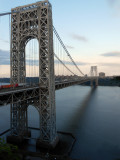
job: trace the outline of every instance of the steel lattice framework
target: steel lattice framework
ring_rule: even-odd
[[[55,97],[55,90],[54,69],[54,65],[53,42],[53,35],[52,12],[52,8],[50,3],[46,0],[42,1],[28,5],[19,7],[12,9],[11,18],[11,84],[20,83],[25,83],[26,74],[25,53],[25,48],[28,41],[35,38],[38,40],[39,46],[39,100],[39,104],[38,108],[40,117],[40,140],[44,142],[51,143],[56,139],[56,120]],[[16,102],[18,103],[11,103],[11,126],[12,134],[18,135],[22,135],[26,132],[28,127],[27,124],[27,104],[24,100],[24,103]]]
[[[95,81],[96,83],[96,87],[98,85],[98,81],[97,72],[97,66],[91,66],[90,75],[92,77],[96,77]],[[92,78],[91,80],[91,85],[93,85]]]

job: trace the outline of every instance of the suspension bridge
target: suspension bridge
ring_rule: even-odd
[[[11,129],[11,134],[7,137],[8,141],[16,141],[21,142],[23,138],[29,135],[28,126],[28,122],[27,109],[29,105],[32,105],[38,110],[40,119],[39,125],[39,129],[40,133],[37,142],[38,145],[43,144],[49,146],[55,146],[58,141],[56,130],[56,117],[55,94],[55,90],[67,87],[73,85],[77,84],[81,84],[88,81],[91,81],[91,86],[93,81],[98,85],[97,66],[91,66],[89,74],[85,75],[80,69],[68,51],[58,33],[53,25],[52,18],[52,7],[49,1],[47,0],[23,6],[17,7],[12,9],[11,12],[1,13],[0,17],[9,16],[11,20],[10,23],[11,36],[10,45],[10,83],[12,87],[3,87],[0,91],[0,105],[10,104],[11,110],[10,108],[11,119],[10,123]],[[28,55],[26,50],[28,46]],[[33,39],[32,43],[28,43]],[[34,54],[38,51],[38,55]],[[19,86],[15,87],[16,83]],[[27,80],[29,77],[29,83]]]

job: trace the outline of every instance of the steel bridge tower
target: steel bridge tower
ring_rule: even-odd
[[[39,45],[39,100],[37,108],[39,112],[40,120],[40,137],[37,143],[41,142],[47,144],[47,145],[56,143],[57,136],[56,133],[56,119],[55,96],[55,90],[54,69],[54,65],[53,42],[53,34],[52,13],[52,9],[51,5],[48,0],[44,0],[46,1],[42,1],[28,5],[22,6],[12,9],[11,20],[11,84],[21,83],[25,83],[26,75],[25,52],[25,48],[27,43],[32,39],[37,38]],[[27,108],[29,104],[24,100],[23,102],[11,103],[11,136],[25,136],[28,131]]]
[[[95,81],[95,85],[98,86],[98,82],[97,71],[97,66],[91,66],[90,74],[91,78],[91,86],[93,86],[93,81],[92,77],[96,77]]]

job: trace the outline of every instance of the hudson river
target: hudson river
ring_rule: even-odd
[[[77,140],[74,146],[70,156],[75,159],[92,160],[114,160],[120,157],[120,87],[98,87],[94,89],[88,86],[81,86],[77,85],[79,86],[74,86],[63,89],[56,91],[56,108],[57,126],[57,130],[62,131],[71,132],[75,136]],[[9,105],[4,107],[0,107],[0,133],[11,127],[10,126],[10,109]],[[34,127],[38,127],[39,119],[37,110],[31,106],[28,108],[29,126]]]

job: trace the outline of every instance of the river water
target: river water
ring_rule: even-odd
[[[93,89],[88,86],[83,86],[78,85],[72,86],[67,88],[56,91],[56,106],[57,126],[57,130],[69,132],[73,133],[77,140],[74,146],[70,156],[75,159],[88,160],[114,160],[120,157],[120,87],[103,87],[99,86],[99,87]],[[0,107],[0,132],[4,131],[10,127],[9,123],[10,121],[10,109],[9,105],[4,107]],[[34,107],[30,106],[28,109],[29,121],[29,126],[34,127],[39,127],[39,118],[38,113]]]

